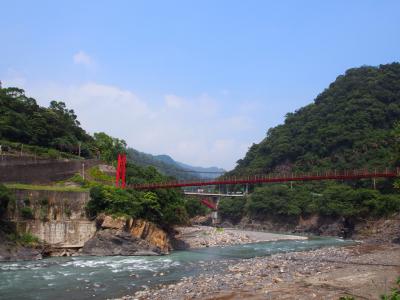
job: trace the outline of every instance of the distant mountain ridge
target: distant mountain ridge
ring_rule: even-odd
[[[216,167],[203,167],[193,166],[183,163],[176,161],[168,155],[163,154],[161,155],[154,155],[142,152],[132,148],[128,148],[128,159],[137,164],[143,166],[153,166],[162,173],[169,176],[172,176],[180,180],[203,179],[212,179],[217,177],[225,173],[224,169]]]
[[[209,167],[205,167],[193,166],[185,164],[186,163],[177,162],[180,166],[186,169],[188,169],[192,171],[199,172],[200,176],[203,178],[215,178],[221,175],[227,171],[222,168],[216,167],[215,166]]]

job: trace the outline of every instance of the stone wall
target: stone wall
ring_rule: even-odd
[[[41,184],[68,179],[77,173],[82,173],[83,169],[87,170],[89,168],[100,164],[101,162],[95,159],[89,160],[33,160],[32,162],[31,158],[23,157],[19,159],[13,158],[8,158],[8,160],[3,160],[0,164],[0,183],[41,183]]]
[[[29,232],[53,246],[69,248],[80,247],[95,234],[96,230],[95,222],[88,220],[85,214],[85,207],[90,198],[89,192],[69,192],[47,191],[19,190],[14,190],[16,201],[15,205],[10,207],[7,216],[9,220],[15,223],[17,228],[20,233]],[[22,211],[24,207],[29,207],[32,211],[33,215],[33,219],[27,219],[22,216]]]

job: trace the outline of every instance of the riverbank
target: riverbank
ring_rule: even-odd
[[[393,244],[383,244],[364,243],[355,245],[337,248],[331,247],[305,252],[294,252],[283,254],[278,254],[267,257],[259,257],[243,260],[238,262],[228,261],[213,274],[184,278],[175,284],[161,285],[155,288],[137,292],[133,295],[120,298],[125,300],[142,299],[264,299],[337,299],[342,296],[351,295],[359,299],[378,299],[381,294],[389,292],[400,272],[400,246]]]
[[[244,230],[229,228],[220,228],[205,226],[194,225],[190,227],[179,227],[175,228],[176,232],[175,238],[183,242],[187,248],[193,249],[194,248],[210,247],[235,245],[253,243],[274,241],[283,240],[304,240],[308,237],[291,235],[270,233],[266,232]]]

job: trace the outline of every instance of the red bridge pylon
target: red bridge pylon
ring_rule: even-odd
[[[125,188],[126,184],[126,154],[119,154],[118,157],[118,161],[116,173],[116,187],[118,187]]]

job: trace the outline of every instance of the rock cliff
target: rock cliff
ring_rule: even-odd
[[[96,221],[99,225],[99,229],[93,237],[84,244],[81,253],[85,255],[154,255],[167,254],[171,248],[171,245],[167,233],[155,224],[146,220],[138,219],[137,220],[124,217],[119,217],[113,218],[112,216],[100,215]]]

